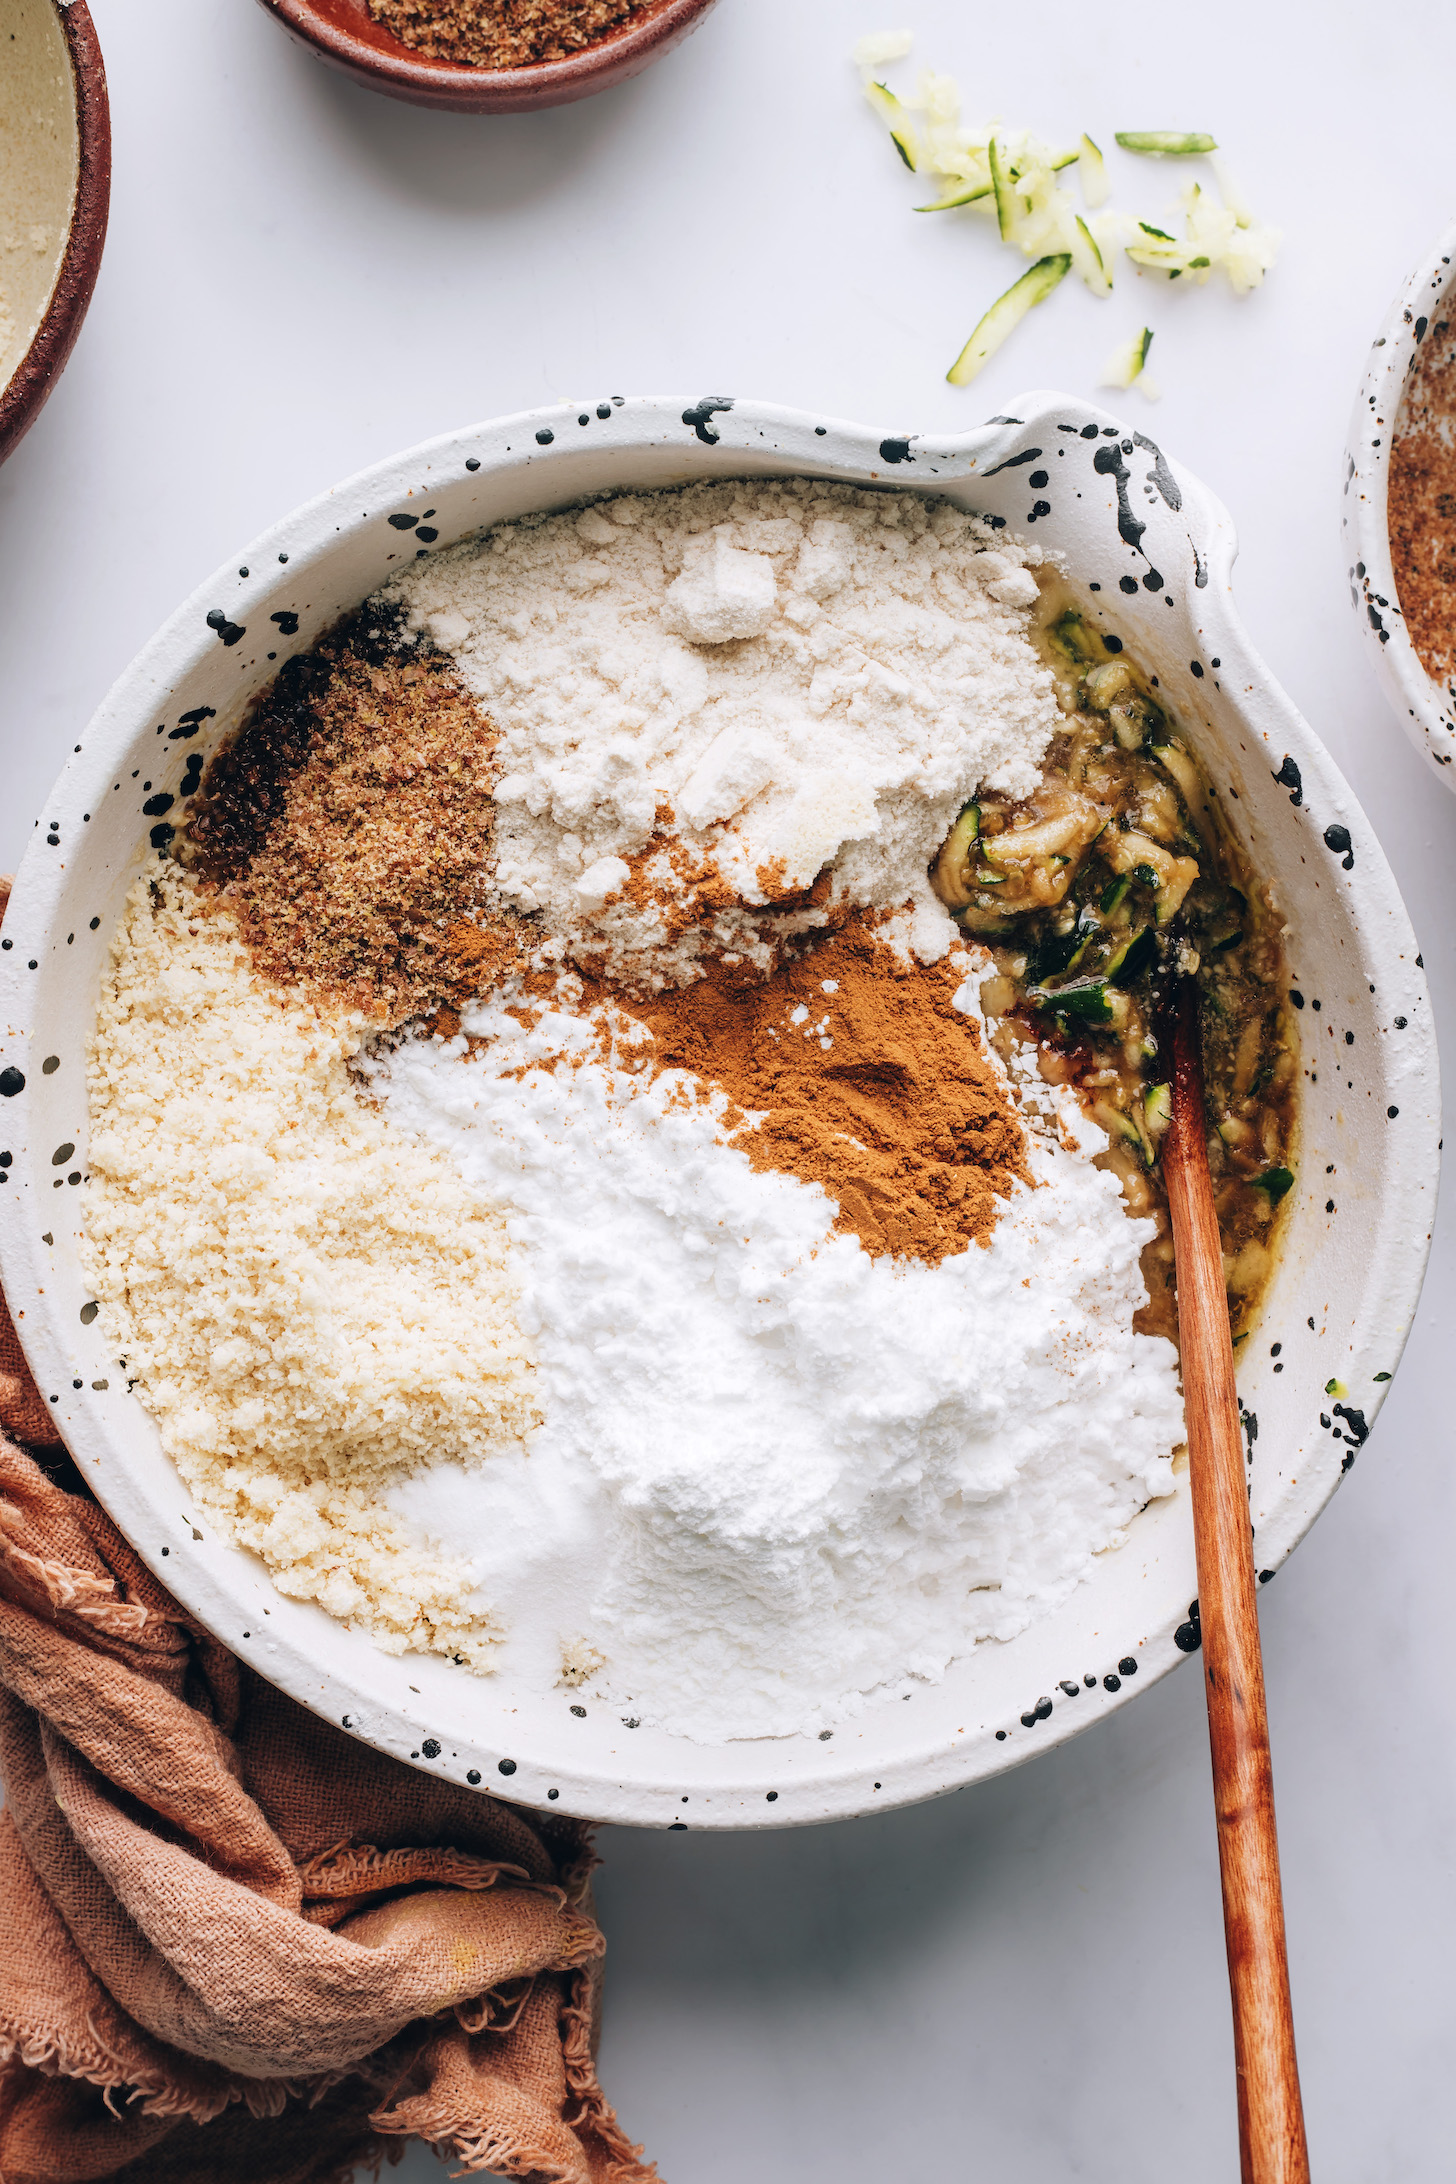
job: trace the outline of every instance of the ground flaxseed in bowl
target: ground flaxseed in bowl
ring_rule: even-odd
[[[1169,946],[1197,970],[1223,1029],[1211,1053],[1221,1211],[1240,1325],[1254,1309],[1287,1176],[1292,1048],[1273,911],[1151,681],[1083,627],[1033,550],[932,498],[792,480],[619,496],[505,525],[413,569],[283,675],[201,779],[171,861],[139,881],[117,939],[93,1053],[89,1255],[108,1324],[189,1488],[228,1536],[258,1548],[284,1590],[316,1598],[390,1647],[441,1651],[548,1689],[566,1683],[699,1740],[820,1730],[1052,1610],[1171,1480],[1181,1429],[1156,1160],[1161,1113],[1149,980]]]
[[[650,0],[367,0],[371,17],[424,57],[493,70],[510,69],[566,59],[651,13]]]
[[[1407,634],[1430,681],[1447,694],[1456,689],[1456,324],[1444,304],[1427,329],[1407,380],[1390,442],[1387,511],[1392,570]]]

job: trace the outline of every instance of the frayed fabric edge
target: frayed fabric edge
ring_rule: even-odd
[[[564,1909],[567,1891],[553,1883],[534,1880],[520,1865],[482,1859],[472,1854],[434,1846],[404,1847],[383,1851],[372,1845],[340,1844],[313,1856],[298,1868],[305,1898],[338,1898],[396,1887],[427,1878],[471,1891],[484,1891],[505,1882],[518,1889],[553,1897]]]
[[[54,1612],[72,1614],[114,1637],[136,1639],[145,1629],[150,1619],[148,1608],[140,1603],[120,1600],[116,1581],[56,1560],[41,1557],[20,1546],[9,1534],[5,1520],[20,1515],[13,1505],[0,1498],[0,1564],[8,1567],[42,1594]]]
[[[239,2096],[231,2090],[203,2098],[182,2096],[159,2072],[140,2072],[133,2066],[123,2064],[95,2035],[90,2043],[80,2044],[58,2032],[28,2029],[0,2020],[0,2066],[18,2064],[43,2076],[71,2078],[93,2085],[107,2096],[107,2106],[114,2106],[111,2095],[125,2092],[127,2105],[140,2099],[143,2113],[159,2116],[183,2116],[202,2124],[212,2120]]]
[[[107,2106],[117,2113],[114,2095],[121,2096],[125,2107],[137,2105],[143,2115],[208,2124],[238,2102],[261,2120],[281,2115],[293,2099],[313,2106],[355,2071],[338,2069],[309,2078],[251,2082],[233,2080],[207,2093],[187,2093],[156,2070],[140,2070],[110,2051],[91,2025],[91,2041],[82,2044],[54,2030],[43,2032],[0,2020],[0,2069],[15,2063],[42,2076],[72,2079],[92,2085],[104,2094]]]
[[[558,2021],[561,2033],[564,2069],[569,2091],[576,2097],[576,2111],[568,2109],[563,2120],[579,2134],[585,2127],[601,2144],[612,2159],[605,2184],[652,2184],[658,2175],[656,2165],[645,2163],[643,2147],[627,2138],[605,2096],[597,2076],[592,2044],[595,2019],[595,1997],[592,1967],[584,1967],[570,1975],[568,1999],[563,2001]]]

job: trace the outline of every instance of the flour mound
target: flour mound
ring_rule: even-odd
[[[702,953],[727,948],[763,964],[772,953],[752,912],[830,876],[822,893],[868,907],[916,906],[918,941],[933,954],[951,935],[925,871],[961,804],[979,785],[1025,795],[1060,721],[1052,677],[1026,639],[1040,554],[943,502],[794,479],[731,482],[603,501],[581,510],[513,522],[408,571],[388,595],[408,608],[409,626],[446,650],[499,731],[495,887],[505,908],[531,913],[597,969],[655,987],[691,976]],[[667,832],[719,877],[689,921],[672,914],[680,889],[663,837]],[[793,930],[824,923],[823,908],[807,909]],[[642,879],[629,887],[611,859]]]

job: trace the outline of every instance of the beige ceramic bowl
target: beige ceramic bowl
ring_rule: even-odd
[[[85,0],[0,0],[0,461],[8,455],[34,420],[69,357],[93,292],[106,232],[110,181],[110,125],[104,66]]]

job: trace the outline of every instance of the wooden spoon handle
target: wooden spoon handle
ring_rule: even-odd
[[[1197,997],[1191,979],[1181,979],[1172,1010],[1173,1053],[1172,1118],[1161,1148],[1175,1247],[1181,1355],[1195,1532],[1200,1620],[1234,2029],[1242,2184],[1308,2184],[1309,2168],[1292,2017],[1248,1497],[1219,1232],[1209,1171]]]

